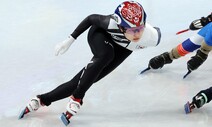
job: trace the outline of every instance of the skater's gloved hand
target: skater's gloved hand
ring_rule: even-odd
[[[64,53],[68,50],[71,45],[75,40],[72,36],[69,36],[67,39],[60,43],[55,46],[55,54],[57,57],[60,53],[62,55]]]
[[[187,63],[187,69],[191,71],[196,70],[202,63],[203,65],[203,62],[207,59],[208,55],[204,53],[200,50],[197,50],[197,52],[195,56],[191,57],[191,58]]]

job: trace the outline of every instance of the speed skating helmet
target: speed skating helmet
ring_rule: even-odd
[[[114,13],[115,21],[116,19],[117,24],[123,27],[129,28],[133,27],[137,27],[145,24],[146,20],[146,14],[142,6],[142,5],[137,2],[133,1],[126,1],[122,3],[121,3],[116,9]]]

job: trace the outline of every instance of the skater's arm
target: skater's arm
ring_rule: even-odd
[[[110,15],[106,16],[96,14],[92,14],[94,15],[91,15],[84,19],[77,27],[74,31],[67,39],[60,43],[56,45],[55,49],[55,53],[56,57],[57,55],[65,53],[69,48],[78,36],[81,34],[91,26],[94,25],[101,28],[106,29],[107,29],[109,22],[109,21],[111,17]]]
[[[109,21],[111,17],[110,15],[104,16],[105,15],[93,14],[91,15],[90,15],[83,20],[77,27],[71,35],[72,37],[76,39],[77,37],[85,31],[91,26],[94,25],[101,28],[106,29],[109,23]]]

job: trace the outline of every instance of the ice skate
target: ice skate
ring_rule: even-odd
[[[208,100],[206,95],[204,93],[201,93],[197,94],[197,95],[193,97],[193,99],[191,103],[189,102],[188,102],[184,105],[184,109],[186,114],[191,113],[193,109],[202,107],[207,101]]]
[[[33,98],[32,98],[25,108],[26,109],[22,110],[19,116],[19,119],[21,119],[27,114],[30,112],[32,112],[36,111],[41,107],[41,103],[39,98],[37,97]]]
[[[184,106],[185,113],[187,114],[192,112],[192,111],[195,107],[196,106],[192,103],[191,103],[188,101]]]
[[[66,113],[62,113],[61,118],[62,122],[67,126],[70,122],[70,118],[75,115],[76,115],[79,110],[81,106],[81,99],[76,99],[72,96],[71,95],[69,103],[67,104],[66,111],[67,109]]]
[[[169,52],[165,52],[161,54],[152,58],[153,59],[150,59],[148,67],[152,69],[161,69],[165,64],[169,64],[172,63],[173,60],[171,58],[169,54],[171,54]]]

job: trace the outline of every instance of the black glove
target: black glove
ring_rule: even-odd
[[[212,22],[212,13],[206,17],[203,17],[200,19],[195,20],[190,24],[189,29],[192,30],[197,30],[205,26],[209,23]]]
[[[196,70],[202,63],[203,65],[203,62],[207,59],[208,55],[204,53],[200,50],[197,50],[197,52],[195,56],[191,57],[191,58],[187,63],[187,69],[191,71]]]
[[[149,61],[149,65],[148,66],[153,69],[156,69],[161,68],[165,65],[163,64],[172,63],[172,61],[170,57],[168,52],[166,52],[162,54],[153,58]]]

